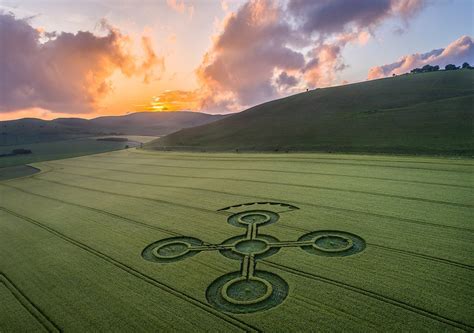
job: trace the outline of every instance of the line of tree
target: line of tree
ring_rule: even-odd
[[[429,65],[426,65],[421,68],[415,68],[410,71],[412,73],[420,73],[431,72],[440,70],[440,67],[437,65],[433,66]],[[461,68],[464,69],[474,69],[474,67],[469,65],[469,63],[465,62],[464,62],[461,67],[457,66],[453,64],[449,64],[445,66],[444,70],[448,71],[451,70],[457,70]]]
[[[26,149],[21,148],[17,149],[13,149],[10,153],[0,154],[0,157],[5,157],[19,155],[27,154],[31,154],[33,152],[29,149]]]

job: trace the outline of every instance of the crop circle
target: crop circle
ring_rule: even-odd
[[[276,247],[271,247],[269,243],[274,243],[278,242],[278,239],[272,236],[266,235],[258,235],[258,237],[254,239],[249,239],[244,235],[240,235],[228,239],[224,241],[221,245],[231,245],[231,248],[221,249],[220,253],[226,257],[236,260],[240,260],[247,255],[253,255],[255,259],[261,259],[272,255],[278,252],[280,248]]]
[[[323,251],[334,252],[339,252],[348,250],[354,245],[353,241],[349,238],[339,235],[320,235],[322,236],[317,236],[314,240],[313,246],[318,249]]]
[[[150,261],[163,263],[168,262],[172,262],[184,259],[195,255],[201,251],[192,250],[191,246],[198,246],[202,245],[202,241],[198,239],[190,237],[172,237],[174,238],[169,238],[158,241],[151,244],[144,249],[142,253],[143,258]]]
[[[240,241],[235,244],[235,250],[240,253],[247,254],[256,254],[265,252],[268,248],[268,243],[262,240],[257,239],[253,239],[251,240],[244,240]]]
[[[336,231],[327,230],[321,231],[311,232],[300,237],[298,241],[309,241],[309,245],[302,245],[301,248],[310,253],[323,256],[347,256],[355,254],[364,250],[365,248],[365,241],[357,235],[341,231]]]
[[[235,226],[240,227],[246,228],[250,225],[254,224],[255,225],[261,226],[277,222],[279,218],[278,214],[270,211],[260,210],[253,211],[247,211],[239,213],[232,215],[228,218],[228,223]]]
[[[223,298],[230,303],[240,305],[249,305],[261,302],[271,296],[273,289],[271,284],[267,280],[256,277],[251,277],[247,278],[241,276],[241,277],[230,280],[222,287],[221,292]]]
[[[208,288],[206,293],[206,297],[209,303],[220,310],[235,313],[248,313],[265,310],[279,305],[288,296],[288,285],[282,278],[275,274],[265,271],[256,270],[252,276],[247,278],[241,275],[241,272],[233,272],[222,276],[216,279]]]

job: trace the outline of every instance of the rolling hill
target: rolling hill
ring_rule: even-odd
[[[408,75],[328,88],[314,90],[258,105],[242,112],[210,124],[184,129],[146,144],[146,149],[177,149],[275,151],[295,150],[306,151],[321,151],[442,154],[455,154],[470,155],[474,154],[473,125],[474,86],[474,70],[457,70]]]
[[[130,135],[147,135],[156,136],[165,135],[174,132],[183,128],[196,126],[208,123],[226,117],[221,115],[211,115],[203,113],[181,111],[176,112],[142,112],[121,116],[111,116],[101,117],[89,120],[78,118],[60,118],[48,121],[32,118],[27,118],[16,120],[0,122],[0,145],[9,145],[50,141],[55,141],[84,136],[117,134]]]

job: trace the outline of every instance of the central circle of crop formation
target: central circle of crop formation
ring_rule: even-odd
[[[252,239],[254,240],[246,240],[240,241],[235,244],[235,250],[243,254],[254,254],[261,253],[265,252],[268,248],[268,244],[265,241],[257,239]]]

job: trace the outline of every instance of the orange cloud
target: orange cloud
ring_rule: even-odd
[[[143,57],[134,55],[131,38],[103,20],[100,25],[106,32],[106,36],[98,36],[86,31],[80,31],[75,34],[63,32],[59,33],[48,33],[33,28],[27,20],[16,19],[12,14],[0,14],[0,29],[2,33],[2,50],[0,58],[0,71],[4,79],[0,80],[0,113],[33,108],[39,108],[67,114],[86,114],[97,110],[99,102],[112,90],[111,76],[118,70],[128,77],[139,76],[146,82],[157,75],[154,71],[158,68],[159,73],[164,70],[164,60],[156,55],[148,37],[142,37]]]
[[[194,14],[194,6],[190,4],[191,5],[186,5],[185,1],[183,0],[167,0],[167,5],[174,10],[182,14],[188,13],[190,19],[191,18],[192,18]]]
[[[164,57],[158,57],[155,53],[153,49],[152,44],[150,37],[146,36],[142,36],[141,39],[143,48],[145,55],[145,57],[141,65],[135,70],[135,74],[139,73],[143,73],[144,78],[143,79],[143,83],[149,83],[151,79],[157,77],[154,71],[157,68],[160,74],[164,72],[165,68]]]

